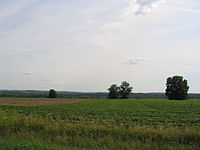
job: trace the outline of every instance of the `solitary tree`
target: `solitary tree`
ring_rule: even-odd
[[[129,83],[125,81],[123,82],[122,82],[119,88],[119,94],[121,99],[128,99],[129,95],[132,91],[133,87],[131,87]]]
[[[165,93],[168,98],[168,99],[173,100],[183,100],[187,99],[189,87],[187,81],[188,80],[183,80],[183,77],[181,76],[173,76],[175,77],[170,77],[167,79],[166,88],[166,93]]]
[[[54,89],[50,89],[49,94],[49,96],[47,97],[52,98],[56,98],[57,96],[57,94],[55,90]]]
[[[115,84],[113,84],[113,86],[112,84],[108,90],[109,91],[108,96],[109,99],[117,99],[119,96],[119,87]]]

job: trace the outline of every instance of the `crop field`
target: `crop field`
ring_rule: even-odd
[[[28,99],[12,99],[12,101],[21,103],[9,107],[10,102],[5,102],[5,104],[1,98],[0,104],[4,104],[0,106],[0,149],[11,150],[95,150],[106,150],[110,149],[119,150],[200,150],[200,100],[196,99],[184,101],[172,101],[164,99],[155,99],[137,100],[133,99],[123,100],[110,100],[106,99],[90,100],[70,100],[70,103],[55,103],[44,105],[46,103],[39,103],[40,106],[24,106],[21,101],[28,101]],[[67,100],[52,99],[48,101],[68,101]],[[49,99],[40,99],[46,101]],[[34,103],[34,99],[30,100]]]

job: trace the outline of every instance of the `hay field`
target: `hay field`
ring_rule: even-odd
[[[57,99],[47,98],[0,98],[0,105],[4,105],[21,106],[35,106],[54,105],[67,104],[79,102],[86,101],[88,101],[88,99],[63,99],[55,98]]]

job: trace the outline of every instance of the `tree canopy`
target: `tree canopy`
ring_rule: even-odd
[[[184,77],[180,76],[173,76],[175,77],[171,77],[167,78],[166,89],[166,93],[165,93],[168,98],[168,99],[173,100],[183,100],[187,99],[189,87],[187,82],[188,81],[182,78]]]
[[[119,87],[118,88],[117,84],[115,84],[111,85],[109,89],[107,90],[109,91],[108,96],[109,99],[115,99],[119,98],[124,99],[128,99],[129,95],[132,91],[133,87],[131,87],[129,83],[125,81],[124,82],[123,81]]]
[[[119,88],[119,94],[121,99],[128,99],[129,95],[132,91],[133,87],[131,87],[129,83],[125,81],[123,82],[122,82]]]
[[[115,84],[114,84],[109,87],[111,88],[108,88],[109,93],[108,94],[108,98],[111,99],[117,99],[119,96],[119,87]]]

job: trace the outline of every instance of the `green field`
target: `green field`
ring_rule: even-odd
[[[200,100],[176,101],[171,101],[163,99],[157,100],[106,100],[98,100],[82,102],[53,106],[0,106],[0,149],[9,150],[80,150],[84,149],[89,150],[99,149],[132,150],[157,150],[166,150],[170,149],[175,150],[200,150]]]

